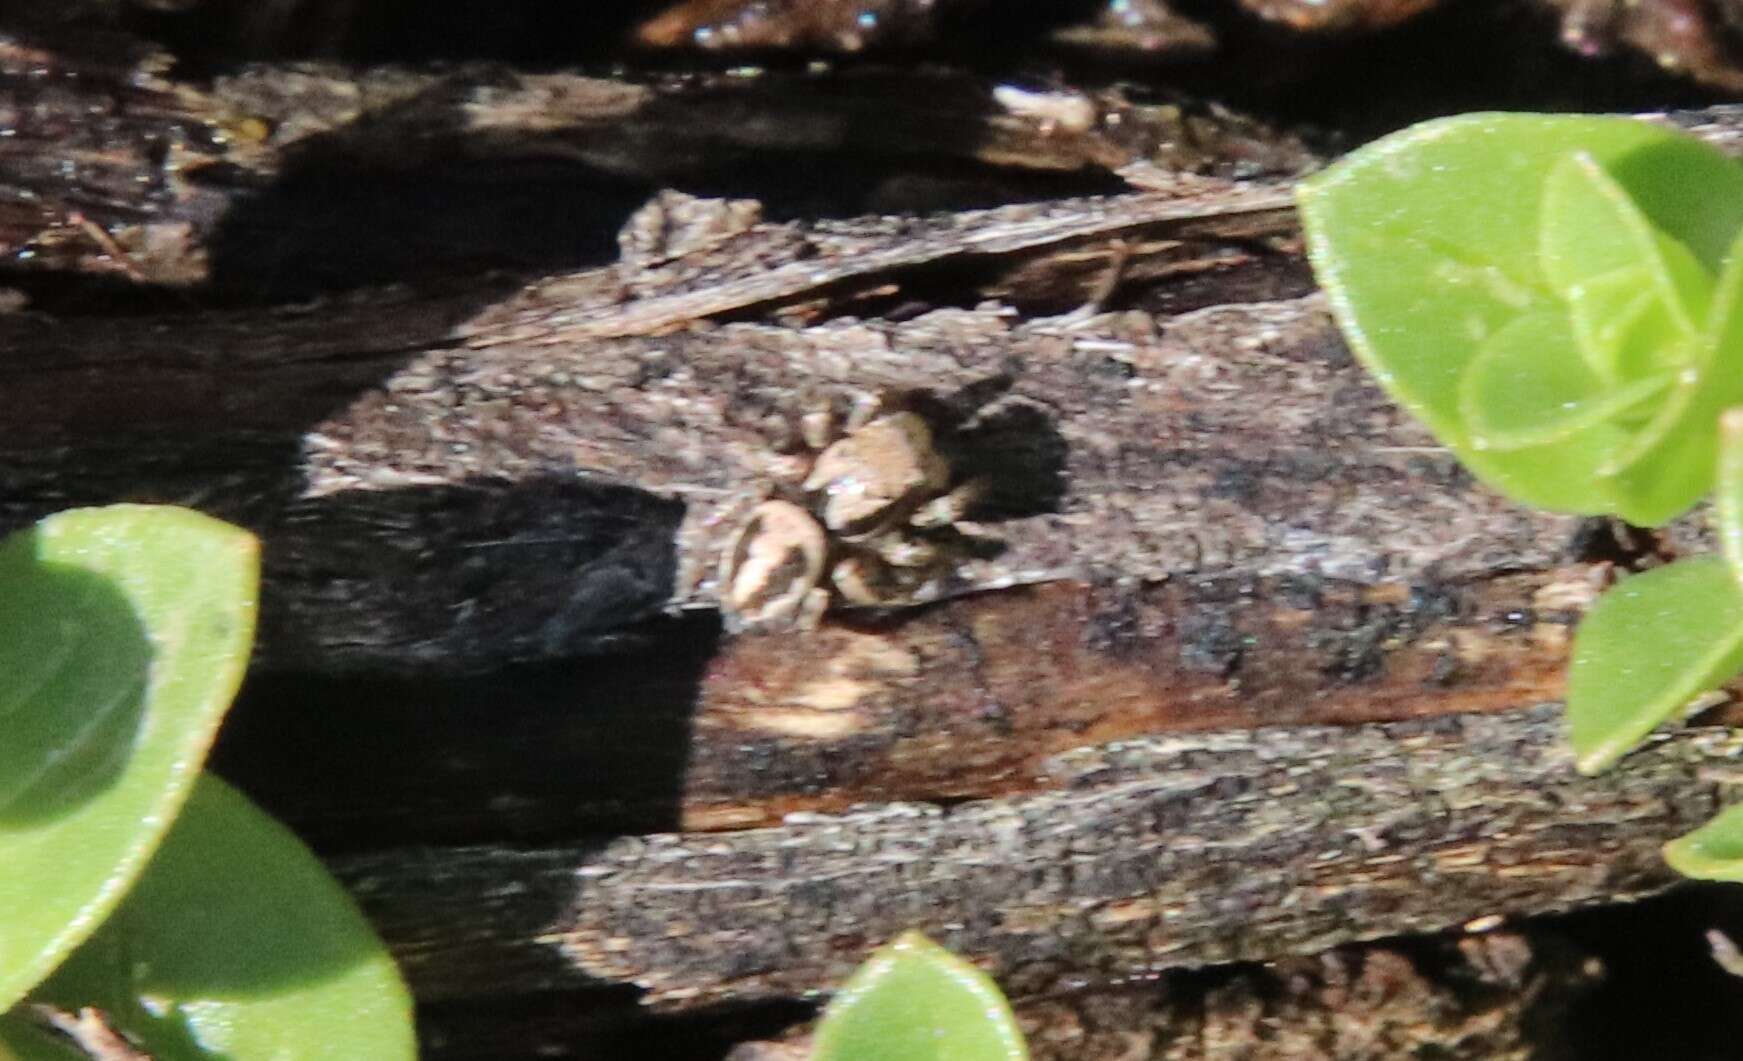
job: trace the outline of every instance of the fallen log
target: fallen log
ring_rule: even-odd
[[[713,835],[650,835],[579,847],[411,849],[340,858],[333,864],[389,941],[420,997],[431,1000],[629,983],[665,1006],[809,994],[840,982],[873,943],[915,926],[982,962],[1017,997],[1105,986],[1166,969],[1312,953],[1359,939],[1439,931],[1487,916],[1520,917],[1643,895],[1672,883],[1657,847],[1735,797],[1743,734],[1717,728],[1660,736],[1615,772],[1592,780],[1573,773],[1553,705],[1527,711],[1346,727],[1278,727],[1137,739],[1067,752],[1049,761],[1050,789],[1040,794],[956,805],[891,803],[839,814],[796,814],[780,826]]]
[[[306,215],[300,179],[460,171],[467,159],[580,160],[591,172],[662,183],[660,138],[694,130],[702,159],[747,130],[798,130],[803,151],[854,148],[744,89],[399,72],[349,96],[333,70],[265,72],[331,112],[275,110],[259,79],[199,90],[146,78],[134,61],[64,79],[66,118],[90,90],[154,93],[113,111],[129,149],[57,193],[52,168],[30,170],[35,206],[0,217],[8,253],[53,245],[56,272],[120,272],[153,312],[12,312],[0,317],[0,522],[9,529],[59,507],[124,499],[192,503],[260,531],[267,565],[259,676],[233,719],[217,764],[321,845],[387,935],[425,1001],[459,1004],[552,992],[641,991],[663,1008],[813,996],[833,986],[872,942],[917,924],[984,963],[1019,997],[1046,1000],[1183,967],[1314,952],[1336,944],[1640,896],[1668,884],[1656,847],[1733,795],[1738,738],[1705,728],[1663,737],[1611,776],[1580,780],[1567,767],[1553,710],[1570,627],[1615,566],[1648,563],[1700,533],[1698,519],[1660,538],[1517,509],[1474,485],[1350,360],[1309,282],[1279,171],[1168,176],[1148,149],[975,109],[924,150],[1001,172],[1039,168],[1147,188],[929,215],[778,220],[752,201],[661,193],[623,224],[614,262],[507,261],[536,275],[422,276],[390,289],[355,287],[356,274],[248,293],[227,284],[312,258],[224,239]],[[955,529],[976,548],[890,609],[835,606],[818,628],[720,638],[721,565],[749,508],[803,471],[803,421],[814,400],[902,395],[929,421],[952,481],[986,486]],[[1737,135],[1729,113],[1682,118],[1722,144]],[[168,174],[154,137],[174,135],[189,174]],[[773,127],[701,119],[778,113]],[[406,214],[369,238],[410,232]]]

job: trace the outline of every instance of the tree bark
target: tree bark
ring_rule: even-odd
[[[1524,916],[1642,895],[1672,883],[1657,846],[1731,800],[1740,777],[1725,765],[1743,751],[1743,735],[1720,728],[1659,737],[1615,772],[1593,780],[1573,773],[1553,705],[1520,712],[1348,727],[1280,727],[1128,740],[1064,753],[1049,761],[1050,789],[1039,794],[956,805],[892,803],[836,815],[798,814],[780,826],[712,835],[649,835],[582,847],[518,850],[490,847],[395,851],[338,860],[337,868],[388,939],[421,999],[437,999],[627,983],[646,990],[649,1002],[675,1006],[802,993],[839,982],[872,944],[914,926],[978,960],[1019,997],[1115,983],[1163,969],[1311,953],[1354,940],[1444,930],[1486,915]]]
[[[835,985],[871,944],[915,925],[979,960],[1019,997],[1046,1000],[1175,968],[1312,953],[1333,945],[1643,895],[1670,883],[1656,847],[1730,799],[1743,740],[1716,728],[1665,735],[1604,779],[1576,778],[1561,747],[1555,708],[1570,628],[1618,564],[1650,563],[1702,536],[1698,517],[1657,536],[1513,507],[1480,487],[1381,394],[1345,349],[1311,284],[1288,202],[1300,146],[1228,132],[1183,175],[1164,113],[1093,95],[1090,129],[1002,111],[971,81],[915,82],[881,102],[851,77],[799,103],[790,76],[641,83],[474,68],[446,73],[259,67],[197,89],[153,74],[151,53],[120,39],[71,59],[42,42],[0,44],[0,92],[19,109],[33,68],[50,92],[8,146],[0,238],[29,309],[0,315],[0,523],[9,529],[66,506],[135,499],[189,503],[256,529],[266,545],[259,670],[227,729],[216,764],[322,847],[389,939],[425,1002],[633,988],[667,1009],[811,995]],[[818,629],[721,637],[719,563],[748,509],[804,468],[793,428],[818,399],[899,394],[928,417],[954,480],[989,483],[949,572],[891,610],[835,608]],[[1052,187],[1036,201],[915,216],[772,218],[753,200],[663,193],[629,214],[655,183],[710,181],[746,158],[884,158],[890,173],[971,164],[973,176],[862,188],[864,202],[916,204]],[[418,204],[448,203],[480,160],[559,169],[542,185],[518,167],[488,209],[536,203],[549,230],[563,178],[617,188],[574,247],[530,246],[523,228],[482,250],[475,274],[416,258],[457,231]],[[1736,138],[1734,115],[1677,118],[1722,145]],[[312,205],[364,188],[329,227]]]

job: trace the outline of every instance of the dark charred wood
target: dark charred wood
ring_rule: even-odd
[[[166,77],[170,56],[115,33],[7,37],[0,25],[0,113],[9,128],[0,164],[0,262],[9,278],[52,310],[82,313],[206,302],[272,302],[385,283],[426,282],[498,269],[551,271],[609,260],[622,218],[657,188],[676,184],[768,198],[794,214],[947,209],[1121,188],[1112,171],[1135,164],[1244,176],[1298,172],[1314,159],[1297,141],[1219,108],[1131,100],[1114,89],[998,96],[984,81],[953,74],[879,73],[656,76],[613,79],[558,72],[534,74],[486,64],[438,70],[306,64],[247,67],[200,87]],[[68,273],[89,281],[68,293]]]

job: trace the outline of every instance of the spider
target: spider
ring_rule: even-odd
[[[734,627],[814,626],[833,601],[856,607],[882,607],[926,598],[959,557],[962,536],[955,526],[984,494],[984,483],[973,479],[954,485],[951,464],[939,451],[932,425],[919,413],[885,398],[858,404],[844,421],[832,404],[803,415],[798,431],[806,447],[816,454],[800,484],[759,503],[740,526],[721,560],[722,602]]]

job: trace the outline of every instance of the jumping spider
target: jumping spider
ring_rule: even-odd
[[[954,526],[982,495],[982,484],[974,479],[952,487],[952,467],[939,451],[932,426],[921,414],[886,398],[857,405],[844,421],[832,404],[808,413],[799,422],[798,437],[814,456],[801,481],[778,488],[750,512],[721,560],[722,601],[734,626],[814,626],[833,599],[857,607],[889,606],[922,598],[961,556],[964,537]]]

